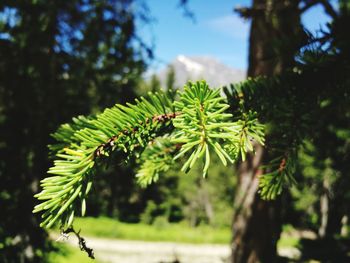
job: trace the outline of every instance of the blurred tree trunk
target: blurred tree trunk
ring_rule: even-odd
[[[277,253],[276,247],[281,231],[280,200],[268,202],[261,199],[257,193],[258,187],[258,176],[264,172],[258,168],[270,159],[269,154],[261,146],[257,146],[256,155],[248,157],[246,162],[242,163],[239,168],[239,177],[234,204],[235,213],[233,218],[232,235],[233,233],[231,263],[241,263],[264,262],[271,263],[276,261]],[[294,61],[294,56],[300,47],[303,40],[303,32],[300,25],[300,14],[298,8],[298,1],[292,0],[254,0],[252,8],[242,8],[237,10],[244,18],[251,18],[251,27],[249,43],[249,61],[248,76],[253,77],[261,75],[270,76],[278,74],[293,65]]]
[[[345,216],[348,212],[348,199],[344,193],[344,189],[349,183],[344,180],[340,179],[335,185],[331,185],[331,184],[326,177],[323,182],[323,192],[320,198],[320,208],[321,224],[318,230],[318,237],[325,239],[331,239],[337,235],[341,235],[342,232],[343,220],[347,221]]]
[[[257,193],[258,187],[258,176],[263,172],[258,168],[262,164],[264,148],[258,147],[255,155],[248,158],[246,162],[242,163],[239,168],[239,179],[236,196],[234,204],[235,214],[233,220],[232,260],[232,262],[273,262],[276,257],[276,244],[278,240],[281,226],[276,210],[277,202],[267,202],[262,200]]]
[[[321,224],[318,230],[318,234],[320,238],[324,238],[326,235],[326,231],[328,224],[329,217],[328,219],[329,211],[329,203],[330,183],[328,177],[325,177],[323,180],[323,192],[320,198],[320,208],[321,220]]]

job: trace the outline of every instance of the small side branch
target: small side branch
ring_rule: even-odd
[[[66,236],[70,233],[72,233],[78,238],[78,242],[80,250],[86,252],[89,258],[95,259],[94,253],[93,249],[88,247],[84,238],[80,236],[80,230],[77,232],[75,231],[73,227],[71,227],[67,229],[62,231],[62,235]]]

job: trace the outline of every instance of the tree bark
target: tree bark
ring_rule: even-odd
[[[263,159],[263,147],[258,147],[255,156],[249,156],[248,160],[240,165],[239,170],[239,188],[235,200],[235,213],[233,221],[232,262],[274,262],[276,255],[276,246],[279,236],[281,224],[276,213],[276,208],[277,202],[267,202],[261,199],[257,193],[258,187],[258,176],[263,172],[259,168]]]
[[[277,242],[279,238],[282,224],[281,219],[280,200],[267,202],[261,199],[257,193],[258,187],[258,176],[264,172],[259,167],[270,159],[268,154],[261,146],[257,146],[255,156],[249,156],[246,162],[242,163],[239,167],[239,177],[234,204],[235,213],[233,218],[232,231],[233,236],[231,246],[232,250],[231,259],[231,263],[249,263],[262,262],[271,263],[276,262],[277,256]],[[280,73],[294,64],[294,57],[296,52],[302,46],[304,37],[300,24],[300,13],[298,9],[298,1],[294,0],[254,0],[252,8],[248,10],[248,15],[252,20],[249,43],[249,61],[248,76],[253,77],[261,75],[272,76]],[[248,16],[245,12],[242,16]]]

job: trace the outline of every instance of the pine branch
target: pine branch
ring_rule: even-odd
[[[205,82],[198,82],[184,87],[184,91],[180,96],[180,100],[174,103],[176,110],[183,113],[173,121],[174,125],[179,131],[175,135],[173,142],[182,144],[181,150],[174,158],[175,160],[181,157],[186,157],[186,161],[181,170],[187,172],[192,168],[198,159],[204,158],[203,176],[205,176],[208,170],[210,162],[210,150],[213,150],[218,156],[225,166],[228,161],[232,163],[236,158],[236,154],[232,154],[232,150],[228,151],[227,148],[237,148],[237,137],[241,130],[240,124],[232,122],[232,114],[226,113],[229,105],[225,103],[225,99],[220,96],[220,90],[210,90],[208,86]]]
[[[64,144],[60,144],[65,148],[58,149],[57,144],[54,150],[57,158],[54,162],[54,166],[49,169],[48,173],[54,175],[46,178],[41,181],[41,185],[44,189],[38,194],[34,196],[43,202],[34,208],[33,212],[45,211],[42,216],[43,220],[40,226],[49,228],[57,221],[66,228],[70,227],[79,206],[83,217],[86,210],[86,197],[91,189],[94,169],[95,165],[104,157],[108,156],[113,151],[117,149],[122,150],[130,154],[134,152],[138,145],[143,147],[171,124],[170,119],[177,117],[176,113],[172,112],[173,108],[172,104],[163,93],[149,94],[148,100],[144,98],[136,100],[136,104],[118,105],[106,110],[95,118],[83,118],[73,119],[73,124],[69,125],[63,125],[53,136]]]
[[[227,112],[230,106],[226,102],[225,98],[220,95],[220,90],[211,90],[206,83],[204,81],[188,84],[179,94],[179,101],[172,102],[164,93],[150,93],[147,99],[142,97],[135,100],[136,104],[116,105],[93,117],[80,117],[73,119],[73,123],[62,125],[57,132],[52,135],[59,142],[50,148],[57,158],[48,173],[53,175],[41,181],[42,191],[34,196],[43,202],[34,207],[34,212],[44,211],[41,226],[49,228],[59,221],[62,228],[70,228],[75,216],[80,212],[83,217],[86,210],[86,198],[93,184],[95,168],[108,160],[112,153],[117,150],[126,152],[127,158],[137,157],[140,168],[137,174],[138,181],[143,187],[157,180],[160,173],[169,169],[176,159],[181,158],[185,159],[182,171],[188,172],[198,160],[203,160],[203,177],[208,173],[212,151],[218,156],[224,165],[237,159],[240,153],[243,160],[247,151],[253,151],[252,139],[264,144],[263,125],[259,124],[255,113],[249,112],[234,120],[233,115]]]
[[[298,74],[287,74],[282,76],[271,78],[259,77],[254,79],[250,79],[237,85],[233,85],[229,88],[225,88],[225,92],[231,105],[231,110],[236,112],[236,118],[243,120],[248,116],[250,126],[247,130],[251,132],[250,136],[257,140],[265,133],[262,127],[259,126],[257,119],[264,121],[268,127],[266,147],[270,156],[275,156],[275,158],[262,167],[265,173],[259,177],[259,192],[261,197],[268,200],[275,199],[282,191],[283,187],[289,186],[295,182],[294,177],[296,157],[296,150],[308,132],[309,126],[303,126],[309,119],[307,118],[309,113],[304,109],[300,109],[300,103],[297,104],[299,94],[295,90],[294,86],[298,78]],[[247,144],[247,149],[242,151],[243,154],[253,147]],[[235,110],[239,107],[240,111]],[[246,142],[250,142],[247,138]],[[263,140],[260,144],[264,144]],[[245,156],[242,156],[243,161]]]
[[[292,152],[281,156],[271,161],[268,165],[264,166],[265,170],[270,170],[271,172],[263,174],[259,178],[259,192],[261,197],[266,200],[271,200],[276,199],[276,197],[282,193],[283,187],[291,186],[296,184],[296,181],[294,177],[295,169],[297,158],[296,152]]]
[[[251,111],[256,112],[259,120],[266,124],[266,148],[270,157],[275,159],[276,163],[270,161],[266,166],[265,175],[260,176],[260,193],[264,199],[273,199],[279,194],[284,186],[289,186],[295,182],[294,177],[296,157],[298,150],[306,139],[312,139],[315,132],[315,128],[319,126],[319,110],[322,106],[319,102],[326,101],[334,95],[334,88],[336,87],[338,93],[343,95],[338,99],[338,103],[346,103],[347,97],[347,91],[344,90],[344,78],[339,77],[344,75],[337,73],[346,71],[342,63],[336,62],[337,57],[334,55],[320,61],[308,61],[308,66],[302,64],[297,68],[290,72],[286,72],[278,76],[268,78],[262,77],[247,80],[224,89],[226,96],[231,107],[231,111],[236,119],[244,120],[244,115]],[[257,127],[251,129],[257,131]],[[333,82],[336,78],[337,82]]]

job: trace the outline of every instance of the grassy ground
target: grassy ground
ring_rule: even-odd
[[[277,247],[280,248],[293,247],[297,247],[300,239],[297,237],[290,236],[286,235],[282,235],[278,243]]]
[[[81,229],[81,235],[109,238],[150,241],[165,241],[187,243],[203,243],[224,244],[228,244],[230,240],[230,228],[215,228],[207,226],[201,226],[193,228],[184,223],[171,224],[164,222],[160,222],[154,225],[124,223],[108,218],[103,217],[99,218],[77,218],[74,225],[76,229]]]
[[[110,238],[132,240],[155,241],[163,242],[164,241],[184,243],[205,244],[229,244],[231,237],[231,232],[230,228],[215,228],[205,225],[194,228],[185,223],[180,223],[172,224],[164,222],[153,225],[149,225],[140,223],[136,224],[120,222],[114,219],[104,217],[96,218],[89,217],[85,218],[77,218],[74,225],[77,230],[81,229],[82,236],[91,236],[105,238]],[[277,247],[296,247],[300,239],[291,235],[289,230],[283,233]]]
[[[170,224],[166,222],[159,222],[154,225],[123,223],[116,220],[104,217],[99,218],[77,218],[74,224],[76,230],[81,229],[81,234],[84,238],[90,236],[104,238],[132,240],[153,241],[161,242],[166,241],[183,243],[206,244],[229,244],[231,237],[231,232],[230,228],[215,228],[208,226],[200,226],[192,229],[188,224],[184,223]],[[49,258],[52,263],[78,262],[80,263],[97,262],[89,259],[86,254],[81,252],[77,247],[71,247],[66,244],[57,243],[59,251],[51,253]],[[300,239],[288,233],[291,232],[284,229],[284,233],[278,243],[278,248],[296,247]]]
[[[278,248],[293,247],[297,247],[299,243],[300,239],[296,234],[298,231],[290,225],[283,225],[281,236],[278,242]]]

